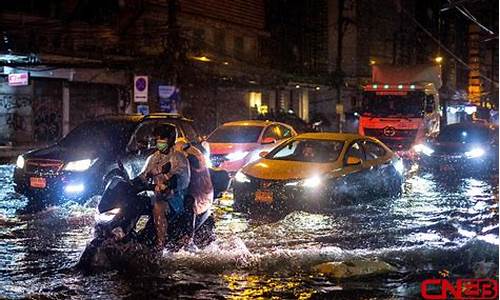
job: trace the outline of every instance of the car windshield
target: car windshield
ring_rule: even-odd
[[[321,163],[327,163],[336,161],[339,157],[344,145],[344,141],[328,140],[295,139],[280,146],[267,155],[266,159],[278,160],[297,161]]]
[[[208,138],[208,142],[215,143],[254,143],[258,142],[259,137],[263,128],[262,126],[221,126],[214,131]]]
[[[74,129],[67,135],[59,141],[59,145],[69,148],[83,148],[87,149],[93,147],[104,149],[124,149],[131,136],[134,126],[132,122],[122,121],[100,120],[98,121],[89,121],[82,124]]]
[[[440,133],[438,137],[439,142],[464,143],[481,143],[488,142],[490,138],[489,129],[485,127],[478,127],[456,126],[451,125],[443,128]]]
[[[418,117],[422,116],[425,102],[425,94],[422,92],[409,92],[404,95],[392,95],[386,94],[382,95],[374,92],[365,92],[363,95],[363,114],[368,116],[381,117],[388,117],[392,116],[397,117]]]

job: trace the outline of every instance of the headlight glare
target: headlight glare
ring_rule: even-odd
[[[24,157],[21,155],[20,154],[17,158],[16,163],[16,167],[20,169],[24,168],[25,162]]]
[[[115,208],[110,210],[99,214],[99,213],[95,215],[96,222],[108,222],[112,220],[120,211],[120,208]]]
[[[248,155],[249,152],[247,151],[239,151],[231,153],[230,153],[226,155],[226,159],[228,159],[230,161],[235,161],[240,160],[244,158]]]
[[[89,159],[83,159],[85,160],[72,161],[67,163],[64,168],[65,171],[85,171],[88,169],[95,163],[96,159],[93,160]]]
[[[307,178],[300,181],[290,182],[285,185],[288,186],[299,186],[307,188],[315,188],[321,185],[323,181],[323,179],[319,176],[312,176],[314,177]]]
[[[241,183],[250,182],[250,180],[246,175],[241,172],[241,170],[239,170],[235,175],[235,177],[234,177],[236,181]]]
[[[394,167],[398,173],[402,175],[404,173],[405,169],[404,164],[402,159],[398,159],[396,162],[395,160]]]
[[[469,158],[477,158],[482,156],[486,153],[485,152],[482,148],[475,148],[470,151],[465,152],[465,155]]]
[[[422,153],[428,156],[432,155],[434,152],[434,150],[428,146],[424,144],[418,144],[413,147],[413,149],[418,153]]]

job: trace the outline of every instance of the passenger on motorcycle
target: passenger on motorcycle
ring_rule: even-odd
[[[155,187],[155,196],[153,200],[153,215],[156,232],[156,249],[161,250],[165,245],[165,241],[167,229],[167,225],[166,214],[170,218],[184,211],[184,199],[190,180],[190,170],[188,161],[183,153],[174,147],[177,135],[175,126],[163,126],[155,129],[153,133],[156,141],[156,146],[157,150],[147,159],[145,166],[139,177],[145,181],[152,177]],[[165,170],[167,164],[171,167]]]
[[[214,196],[214,191],[208,167],[205,160],[205,157],[201,151],[195,147],[191,146],[185,139],[179,139],[176,144],[176,148],[184,153],[189,162],[190,168],[190,179],[185,202],[186,210],[190,210],[191,214],[199,215],[206,212],[211,208]]]

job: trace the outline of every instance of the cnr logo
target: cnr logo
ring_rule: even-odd
[[[498,289],[498,281],[493,279],[457,279],[455,283],[453,283],[446,279],[427,279],[422,282],[421,287],[421,296],[425,299],[433,300],[450,299],[498,299],[499,294]]]

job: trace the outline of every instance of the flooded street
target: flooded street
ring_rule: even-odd
[[[161,270],[100,273],[96,275],[86,276],[73,269],[86,244],[91,238],[94,219],[93,209],[70,203],[34,214],[23,214],[19,212],[27,203],[26,199],[13,193],[12,180],[13,165],[2,165],[0,171],[0,295],[7,298],[65,299],[70,297],[79,298],[134,298],[145,297],[164,298],[179,297],[204,299],[223,298],[239,299],[256,297],[301,299],[331,297],[347,298],[414,298],[420,295],[420,282],[427,278],[444,276],[478,278],[495,276],[498,268],[498,177],[476,178],[437,178],[430,174],[414,175],[406,180],[404,195],[395,199],[379,199],[336,209],[321,215],[295,211],[275,223],[251,222],[231,210],[229,201],[221,201],[217,209],[217,241],[199,253],[193,254],[186,252],[165,255],[161,262]],[[375,259],[387,262],[396,267],[397,271],[378,276],[338,280],[313,272],[314,266],[324,262],[337,261],[349,261],[355,259]]]

